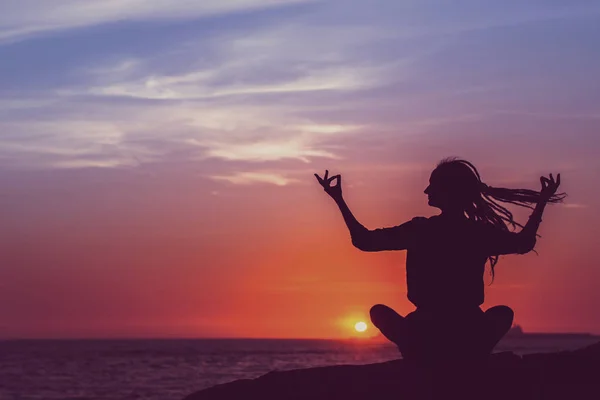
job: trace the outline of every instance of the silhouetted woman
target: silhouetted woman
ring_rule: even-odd
[[[341,176],[315,175],[324,189],[336,202],[340,209],[350,233],[353,245],[363,251],[407,250],[406,267],[408,299],[416,306],[416,310],[404,317],[385,305],[374,305],[370,311],[372,323],[390,340],[396,343],[404,358],[419,361],[437,361],[459,357],[463,359],[485,359],[512,325],[513,312],[508,306],[495,306],[484,312],[479,308],[484,300],[484,274],[486,261],[490,260],[492,279],[499,255],[529,253],[534,247],[545,204],[560,202],[566,195],[556,193],[560,183],[560,175],[540,178],[542,186],[541,192],[524,189],[510,189],[491,187],[482,182],[479,173],[471,163],[458,159],[445,159],[431,173],[429,184],[425,191],[429,199],[429,205],[441,209],[441,214],[429,218],[417,217],[398,226],[369,230],[356,220],[342,197]],[[499,202],[532,208],[533,212],[524,227],[514,221],[512,213]],[[506,224],[523,228],[518,233],[509,230]]]

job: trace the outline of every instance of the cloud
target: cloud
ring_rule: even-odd
[[[88,158],[82,159],[60,160],[52,164],[56,168],[100,168],[111,168],[129,166],[134,166],[137,164],[136,161],[131,159],[127,160],[115,158],[111,159],[97,160],[92,160]]]
[[[589,206],[585,204],[575,203],[563,203],[565,204],[561,204],[564,208],[577,209],[579,209],[588,208]]]
[[[190,66],[179,73],[154,62],[152,58],[148,59],[146,65],[138,60],[128,58],[89,71],[97,84],[93,86],[59,91],[64,95],[85,95],[157,100],[209,100],[234,96],[241,97],[329,92],[347,93],[379,86],[395,73],[394,80],[401,78],[398,60],[379,62],[358,59],[362,56],[355,53],[357,47],[367,45],[381,36],[377,31],[358,27],[346,28],[347,32],[341,35],[336,27],[312,27],[308,35],[304,24],[293,23],[285,26],[278,25],[254,29],[250,35],[242,35],[226,38],[203,39],[198,45],[187,44],[179,50],[171,49],[174,57],[183,57],[183,53],[212,53],[212,58],[200,57],[193,59]],[[311,43],[311,37],[323,37],[319,42]],[[405,63],[413,58],[401,57],[401,63]],[[168,73],[158,73],[161,68],[167,69]]]
[[[134,129],[135,123],[121,120],[107,121],[103,119],[90,120],[64,119],[59,118],[54,120],[24,122],[0,123],[0,129],[11,133],[0,136],[0,159],[13,168],[45,168],[49,167],[64,168],[93,167],[114,167],[128,165],[137,165],[141,162],[149,162],[161,153],[146,147],[141,147],[129,141],[126,133]]]
[[[180,100],[201,99],[207,99],[224,96],[273,94],[282,93],[296,93],[316,91],[343,90],[355,90],[368,86],[367,79],[359,70],[345,67],[336,67],[328,70],[314,71],[308,71],[306,75],[290,80],[282,82],[266,82],[262,84],[237,84],[233,82],[229,87],[211,87],[209,80],[217,80],[216,71],[199,71],[182,76],[170,77],[151,76],[141,81],[117,85],[91,88],[88,93],[92,95],[105,96],[120,96],[145,99]],[[227,66],[218,69],[222,72]]]
[[[268,161],[276,161],[284,159],[296,159],[308,163],[310,158],[315,157],[321,157],[334,159],[339,158],[332,153],[324,150],[312,148],[307,144],[298,139],[292,138],[291,140],[285,141],[264,141],[257,143],[238,144],[230,143],[215,143],[207,150],[206,155],[231,161],[253,161],[257,162]]]
[[[186,19],[191,19],[263,8],[282,6],[311,1],[315,0],[231,0],[227,1],[215,0],[188,1],[152,0],[54,0],[50,2],[42,0],[4,0],[2,7],[2,14],[0,14],[0,41],[15,41],[43,32],[71,29],[119,21]]]
[[[314,28],[325,38],[309,47],[310,36],[305,36],[305,25],[296,23],[286,26],[276,25],[256,28],[251,34],[204,40],[200,44],[175,46],[165,61],[152,52],[145,58],[128,56],[75,71],[79,76],[88,77],[83,82],[56,89],[52,107],[26,99],[13,102],[8,123],[0,123],[0,127],[22,137],[14,140],[25,143],[19,146],[10,141],[4,140],[12,152],[20,152],[22,156],[33,158],[41,153],[65,154],[64,162],[53,158],[49,166],[84,166],[85,151],[89,153],[91,165],[111,165],[114,158],[126,163],[142,150],[141,162],[152,161],[173,147],[186,147],[198,157],[237,161],[264,162],[286,160],[299,160],[306,163],[316,157],[336,159],[335,146],[324,146],[321,139],[357,131],[360,125],[344,123],[339,119],[323,121],[300,112],[312,109],[320,111],[337,107],[344,101],[350,101],[357,93],[383,84],[394,68],[395,62],[376,63],[357,60],[352,47],[369,43],[377,35],[358,29],[362,35],[360,41],[347,33],[340,35],[335,27]],[[196,54],[190,65],[179,66],[175,72],[166,70],[183,54]],[[28,107],[39,113],[35,118],[15,118]],[[151,148],[131,144],[146,142],[145,138],[152,138]],[[97,149],[106,157],[101,162],[93,158]],[[202,51],[207,45],[213,58],[205,58]],[[335,103],[327,104],[328,98],[336,98]]]
[[[333,135],[341,135],[354,132],[355,128],[351,126],[347,127],[340,125],[318,125],[314,124],[286,127],[284,123],[281,124],[281,129],[277,129],[277,119],[271,126],[265,125],[261,131],[266,134],[257,136],[254,140],[250,137],[242,138],[218,136],[212,140],[192,139],[188,142],[204,149],[203,157],[210,158],[217,158],[228,161],[267,162],[286,160],[298,160],[308,164],[312,158],[341,159],[334,151],[339,147],[324,143],[323,139]]]
[[[280,186],[285,186],[298,180],[287,177],[280,174],[268,172],[238,172],[228,175],[217,175],[209,177],[214,180],[223,181],[238,185],[247,185],[261,183],[265,183]]]

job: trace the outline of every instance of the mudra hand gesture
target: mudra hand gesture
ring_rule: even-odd
[[[329,177],[329,172],[327,169],[323,178],[321,178],[318,174],[314,174],[318,181],[325,191],[328,194],[334,199],[342,199],[341,176],[340,174]],[[337,179],[335,185],[331,186],[332,181]]]
[[[549,174],[549,179],[544,176],[540,176],[540,180],[542,187],[540,194],[541,201],[545,201],[546,202],[556,193],[558,188],[560,184],[560,172],[554,180],[553,174]]]

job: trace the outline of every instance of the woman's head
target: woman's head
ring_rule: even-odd
[[[464,212],[475,202],[481,197],[482,183],[475,167],[467,161],[456,159],[446,159],[439,163],[431,175],[428,186],[425,190],[431,206],[439,208],[444,211],[460,211]]]

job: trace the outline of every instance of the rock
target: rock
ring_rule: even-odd
[[[600,399],[600,343],[576,351],[525,355],[521,357],[509,352],[493,354],[485,364],[471,365],[455,360],[444,366],[425,368],[412,365],[403,360],[367,365],[345,365],[276,372],[272,372],[255,379],[241,380],[208,388],[188,396],[183,400],[233,400],[237,399],[288,400],[298,399],[307,400],[336,399],[346,400],[385,399],[501,399],[505,400],[528,399],[563,399],[567,400],[590,399]]]

